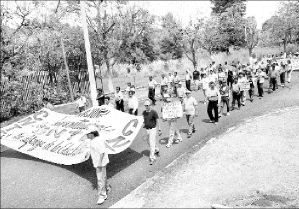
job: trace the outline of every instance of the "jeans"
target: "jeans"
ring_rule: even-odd
[[[154,106],[156,101],[155,98],[155,89],[151,89],[150,87],[148,94],[148,98],[152,101],[152,103]]]
[[[104,199],[106,197],[107,193],[107,181],[106,166],[100,167],[102,166],[100,166],[96,168],[97,180],[98,194],[100,198],[101,195]]]
[[[115,102],[116,104],[116,109],[121,111],[124,112],[124,101],[123,100],[120,100]]]
[[[208,103],[207,112],[211,121],[219,122],[218,121],[218,101],[209,101]],[[212,112],[214,111],[214,116]]]
[[[187,115],[186,113],[186,117],[188,125],[188,134],[191,134],[194,129],[195,131],[194,119],[194,115]]]
[[[257,84],[258,88],[258,92],[259,96],[263,96],[263,83],[260,83],[259,80]]]
[[[285,72],[282,72],[280,75],[280,81],[281,85],[284,85],[285,83]]]
[[[272,90],[275,91],[276,90],[277,80],[275,77],[271,77],[273,78],[270,78],[271,86],[272,86]]]
[[[147,142],[150,148],[150,159],[155,159],[155,152],[159,150],[156,145],[156,136],[157,132],[156,128],[151,128],[153,129],[146,129],[147,135]]]
[[[190,92],[191,90],[191,80],[186,80],[186,90],[187,88]]]
[[[238,92],[232,92],[233,99],[232,102],[232,108],[234,108],[235,104],[236,100],[238,104],[239,109],[241,105],[240,98],[240,93]]]
[[[177,119],[170,119],[169,121],[168,119],[169,131],[169,137],[168,144],[172,144],[174,139],[175,135],[177,135],[177,139],[180,140],[182,140],[182,138],[180,134],[180,132],[177,126]]]
[[[222,96],[221,99],[221,106],[220,113],[224,112],[223,111],[224,103],[226,105],[227,111],[228,113],[229,111],[229,97],[227,96]]]

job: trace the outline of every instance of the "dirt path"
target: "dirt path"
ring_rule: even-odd
[[[150,166],[148,162],[148,147],[144,140],[145,130],[140,131],[136,139],[130,148],[119,154],[110,156],[110,162],[107,169],[109,182],[112,187],[112,191],[107,200],[101,207],[109,207],[128,194],[148,179],[152,177],[184,153],[189,153],[201,149],[210,139],[223,133],[229,128],[237,125],[246,119],[264,114],[275,109],[299,105],[299,72],[293,73],[293,82],[286,88],[282,89],[272,94],[265,94],[263,99],[255,98],[253,103],[247,102],[246,106],[239,111],[233,111],[230,116],[221,118],[218,125],[207,123],[208,119],[206,111],[206,106],[200,103],[200,116],[196,118],[195,122],[198,130],[190,139],[186,138],[186,130],[187,126],[185,117],[179,120],[179,124],[183,133],[184,141],[168,149],[164,146],[167,141],[168,133],[166,123],[162,123],[163,134],[159,139],[159,144],[161,152],[161,156],[155,165]],[[95,172],[90,163],[91,162],[87,162],[72,166],[61,166],[36,159],[17,152],[12,150],[8,150],[1,153],[1,207],[93,207],[100,207],[95,204],[97,197],[95,188],[96,184],[96,179]],[[191,93],[201,100],[202,96],[200,92]],[[159,102],[155,109],[160,110]]]

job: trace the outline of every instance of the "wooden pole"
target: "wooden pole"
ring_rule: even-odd
[[[86,54],[88,67],[88,71],[90,87],[91,96],[92,104],[93,107],[98,106],[98,103],[96,99],[97,95],[96,84],[94,73],[93,65],[92,62],[90,46],[88,30],[86,19],[86,15],[85,10],[84,3],[82,0],[80,1],[81,13],[81,20],[84,33],[84,35]]]
[[[70,92],[71,99],[72,103],[74,101],[74,97],[72,89],[71,82],[69,74],[69,70],[66,58],[66,56],[63,40],[61,36],[60,39],[63,53],[64,62],[67,76],[69,90]]]

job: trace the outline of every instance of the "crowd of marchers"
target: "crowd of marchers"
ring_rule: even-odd
[[[285,55],[283,53],[277,56],[273,55],[264,56],[261,60],[251,63],[241,64],[239,61],[230,63],[226,62],[222,64],[216,65],[214,61],[206,67],[197,68],[192,72],[186,69],[184,82],[179,78],[177,72],[161,75],[161,79],[159,83],[150,75],[148,85],[148,97],[143,104],[145,109],[142,113],[144,120],[144,127],[146,130],[146,139],[150,150],[149,161],[151,166],[155,162],[160,153],[157,141],[157,134],[161,135],[161,122],[167,122],[169,133],[168,141],[165,147],[169,148],[175,143],[179,143],[183,141],[183,137],[177,124],[178,118],[163,119],[162,115],[163,109],[167,103],[180,101],[182,109],[186,117],[188,128],[187,138],[192,137],[192,134],[196,132],[196,124],[194,124],[194,118],[198,116],[198,106],[200,102],[207,106],[207,113],[211,123],[217,124],[221,116],[230,116],[230,111],[239,110],[246,105],[247,100],[253,103],[255,95],[261,100],[264,94],[264,89],[268,89],[268,93],[276,92],[279,87],[284,88],[286,84],[291,82],[292,70],[292,60],[299,58],[299,53]],[[109,189],[107,182],[106,167],[109,161],[103,140],[97,139],[99,136],[98,130],[87,135],[91,145],[91,156],[93,165],[96,169],[98,184],[98,191],[99,197],[97,203],[102,204],[107,198],[107,193]],[[104,105],[108,105],[124,113],[126,109],[130,115],[138,115],[139,104],[140,102],[135,94],[136,88],[129,83],[127,87],[123,92],[118,86],[114,95],[114,104],[110,101],[110,97],[104,94],[102,89],[98,89],[97,101],[99,106]],[[162,105],[161,112],[151,108],[156,105],[156,88],[160,88],[161,99]],[[86,106],[87,100],[82,94],[76,102],[80,112],[84,111]],[[201,91],[204,99],[200,101],[192,95],[192,91]],[[43,100],[45,107],[52,109],[53,107],[45,97]]]

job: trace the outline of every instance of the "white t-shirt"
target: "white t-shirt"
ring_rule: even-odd
[[[264,73],[263,71],[259,73],[258,71],[256,74],[259,80],[259,83],[264,83],[266,75],[265,72]]]
[[[213,90],[210,88],[209,87],[206,93],[206,97],[207,96],[209,100],[214,101],[216,101],[220,99],[221,97],[220,98],[220,93],[218,89],[216,88],[213,89]]]
[[[239,78],[238,81],[238,82],[240,86],[240,91],[244,91],[244,88],[243,90],[245,83],[247,83],[248,82],[246,78],[247,77],[241,77],[243,78]]]
[[[191,80],[191,74],[189,73],[188,72],[185,76],[185,80]]]
[[[207,90],[209,88],[209,84],[210,80],[209,77],[205,77],[207,78],[203,78],[200,82],[202,84],[202,88],[205,90]]]
[[[134,94],[133,96],[128,98],[128,107],[129,109],[133,109],[135,112],[138,108],[138,100],[136,96]]]
[[[104,139],[100,139],[100,137],[96,137],[90,141],[90,152],[92,159],[93,165],[96,169],[96,167],[101,167],[106,166],[109,162],[108,153],[107,155],[106,147]],[[103,157],[100,156],[104,155],[103,156]]]
[[[191,96],[189,98],[185,97],[183,102],[186,115],[195,115],[195,106],[199,105],[198,104],[195,98]]]
[[[161,81],[161,85],[167,85],[168,84],[168,80],[165,76]]]
[[[117,92],[119,93],[115,92],[115,100],[118,101],[119,101],[124,99],[123,93],[121,91]]]
[[[155,80],[151,80],[153,81],[149,81],[148,85],[150,89],[151,88],[154,89],[156,87],[157,83]]]
[[[80,107],[84,107],[87,101],[85,97],[83,96],[81,96],[77,101],[78,106]]]

